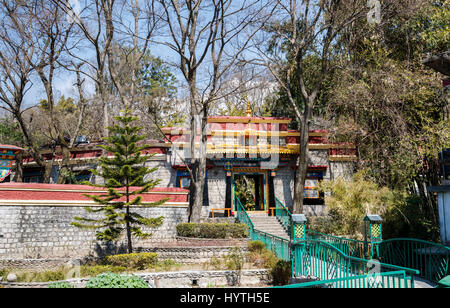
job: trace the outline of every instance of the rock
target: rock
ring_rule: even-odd
[[[8,282],[16,282],[17,280],[17,275],[13,273],[9,273],[11,274],[8,274],[7,279]]]

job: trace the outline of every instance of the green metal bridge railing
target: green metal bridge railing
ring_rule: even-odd
[[[322,233],[307,229],[306,232],[306,239],[313,240],[321,240],[329,243],[340,250],[345,254],[349,256],[356,257],[364,259],[368,257],[368,250],[367,243],[363,241],[334,236]]]
[[[331,244],[320,240],[307,240],[294,243],[291,247],[292,251],[292,277],[314,277],[323,280],[332,280],[339,279],[343,281],[352,280],[351,277],[360,276],[375,277],[380,273],[384,273],[384,277],[388,277],[391,272],[397,275],[399,271],[404,273],[411,287],[414,287],[414,276],[420,273],[416,270],[394,265],[376,262],[375,260],[370,260],[349,256]]]
[[[423,278],[432,282],[437,282],[450,274],[450,247],[418,239],[402,238],[384,240],[381,242],[375,244],[377,253],[376,258],[385,263],[403,266],[418,270],[420,273],[419,277]]]
[[[410,276],[407,276],[404,271],[394,271],[392,272],[378,273],[371,276],[367,275],[360,275],[337,279],[323,280],[309,282],[297,284],[293,284],[274,288],[412,288],[413,284]]]
[[[293,237],[292,230],[293,223],[292,216],[288,209],[277,199],[276,215],[289,232],[291,240],[286,239],[255,229],[253,222],[237,197],[235,201],[237,218],[249,227],[249,237],[253,240],[260,240],[281,259],[291,260],[293,277],[303,276],[316,277],[322,281],[301,285],[305,287],[321,286],[334,287],[414,287],[414,277],[417,276],[435,282],[450,274],[450,248],[442,245],[415,239],[400,239],[384,240],[375,243],[344,238],[307,230],[305,240],[292,242]],[[298,284],[286,287],[300,287]],[[374,276],[377,284],[373,284]]]

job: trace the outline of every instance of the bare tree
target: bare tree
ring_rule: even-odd
[[[190,221],[199,222],[203,203],[204,189],[206,173],[206,136],[207,119],[211,105],[218,99],[218,95],[224,75],[232,69],[249,46],[252,37],[260,29],[252,27],[257,24],[263,25],[262,19],[266,18],[266,10],[265,1],[234,1],[230,0],[196,1],[167,1],[159,0],[165,12],[162,17],[167,26],[169,35],[162,43],[173,51],[178,59],[177,67],[182,74],[188,87],[190,112],[190,160],[185,161],[191,178],[190,193]],[[200,131],[200,137],[196,133]]]
[[[78,67],[78,72],[87,77],[94,82],[96,91],[95,96],[100,101],[103,114],[103,137],[109,136],[107,128],[109,126],[110,112],[109,101],[111,97],[108,92],[108,79],[107,70],[108,60],[106,51],[111,45],[113,40],[114,32],[106,32],[106,26],[105,11],[112,10],[115,0],[96,0],[87,2],[86,6],[77,11],[68,0],[51,0],[67,14],[67,16],[71,16],[71,20],[81,32],[78,39],[83,44],[78,44],[79,48],[67,51],[75,65],[72,65],[72,71],[77,72],[73,67]],[[83,64],[84,69],[81,71],[80,63]]]
[[[23,3],[19,3],[15,1],[1,0],[2,11],[1,12],[2,20],[0,32],[0,69],[2,73],[0,92],[1,108],[11,113],[18,123],[21,130],[26,148],[38,166],[45,168],[44,177],[44,182],[48,182],[50,178],[51,165],[46,162],[40,153],[39,148],[34,135],[30,129],[25,114],[35,105],[25,106],[24,99],[26,94],[32,86],[31,78],[36,66],[31,59],[35,59],[36,47],[33,43],[33,36],[31,30],[35,22],[35,16],[28,14],[29,7]],[[19,162],[17,167],[15,181],[22,181],[22,173],[21,162]]]
[[[105,49],[108,61],[108,68],[112,82],[124,107],[131,108],[142,96],[141,81],[138,79],[144,57],[147,56],[150,49],[150,40],[157,29],[158,23],[158,15],[155,10],[154,1],[124,0],[116,2],[117,9],[114,8],[114,1],[107,1],[108,5],[103,6],[105,18],[107,36],[112,38],[116,32],[116,40]]]
[[[337,38],[349,25],[367,14],[367,1],[359,0],[330,0],[326,1],[316,0],[304,0],[300,1],[294,0],[277,0],[277,13],[273,14],[274,18],[266,28],[267,32],[260,44],[256,44],[259,58],[253,61],[264,65],[270,70],[281,88],[286,94],[299,124],[300,136],[300,152],[297,163],[297,171],[294,192],[293,213],[303,213],[304,186],[307,174],[309,151],[308,146],[310,125],[315,105],[322,88],[324,79],[330,71],[330,61]],[[312,54],[316,55],[320,62],[319,68],[312,79],[306,72],[306,60]],[[300,91],[300,98],[296,95],[296,91]],[[267,41],[273,45],[268,46]]]
[[[69,50],[68,43],[69,38],[73,24],[66,22],[66,15],[58,6],[51,2],[37,2],[27,6],[27,13],[34,18],[34,22],[30,30],[30,41],[35,51],[34,57],[28,59],[30,64],[36,72],[45,90],[46,96],[45,109],[49,117],[48,123],[53,143],[61,148],[62,158],[60,165],[60,170],[57,182],[59,184],[65,183],[69,168],[71,143],[73,146],[73,136],[69,141],[65,130],[63,130],[62,119],[58,114],[55,109],[57,102],[55,97],[54,82],[55,75],[60,67],[59,63],[63,55],[64,51]]]

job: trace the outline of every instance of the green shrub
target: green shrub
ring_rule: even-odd
[[[211,258],[206,262],[204,264],[204,268],[207,269],[211,268],[215,270],[219,270],[222,269],[223,264],[224,260],[216,256],[215,256]]]
[[[170,259],[166,259],[168,260],[159,261],[156,266],[156,269],[159,270],[168,271],[175,267],[179,267],[181,265]]]
[[[262,253],[262,252],[265,248],[265,244],[261,241],[257,240],[256,241],[252,241],[248,243],[248,248],[249,252]]]
[[[198,224],[194,223],[181,223],[176,226],[177,234],[177,235],[185,237],[197,237],[199,230]]]
[[[247,258],[249,262],[256,266],[264,268],[272,268],[278,260],[275,254],[271,251],[265,248],[265,244],[260,241],[252,241],[248,243],[248,251]]]
[[[392,238],[400,238],[405,237],[416,238],[428,241],[436,242],[440,242],[440,235],[439,224],[435,222],[434,213],[430,212],[430,207],[423,199],[417,196],[395,191],[395,204],[388,209],[384,217],[383,226],[383,238],[387,239]]]
[[[17,282],[49,282],[53,281],[64,280],[66,275],[64,268],[60,268],[55,270],[40,271],[36,271],[24,272],[20,270],[8,269],[4,269],[0,270],[0,277],[3,277],[4,280],[6,280],[8,273],[15,272],[17,276]]]
[[[64,269],[59,269],[57,270],[52,271],[34,272],[28,272],[18,273],[17,276],[17,282],[48,282],[55,281],[64,280],[66,276],[66,273]]]
[[[245,257],[243,252],[241,248],[239,247],[233,247],[230,252],[230,253],[225,256],[224,257],[226,268],[229,270],[234,270],[238,271],[242,270],[243,267],[245,262]]]
[[[86,285],[86,288],[149,288],[149,285],[141,278],[134,275],[124,275],[113,273],[103,273],[89,280]]]
[[[362,236],[362,232],[363,218],[367,213],[378,214],[383,216],[387,208],[393,204],[394,200],[393,191],[386,187],[381,187],[376,183],[366,178],[365,171],[360,171],[355,173],[352,180],[346,180],[340,177],[333,180],[325,180],[320,183],[319,189],[328,194],[325,198],[328,213],[327,213],[334,225],[332,234],[358,238]]]
[[[48,285],[48,288],[73,288],[75,287],[71,284],[67,282],[54,282],[56,283],[52,283]]]
[[[0,269],[0,277],[3,277],[3,280],[6,280],[6,278],[10,271],[9,269],[3,268],[5,269]]]
[[[224,256],[224,260],[226,268],[230,270],[234,271],[234,278],[235,280],[233,284],[236,285],[240,285],[241,278],[242,274],[242,270],[245,263],[245,256],[241,248],[239,247],[233,247],[228,255]]]
[[[289,261],[282,260],[278,260],[272,268],[270,272],[273,282],[274,285],[285,285],[289,284],[289,280],[291,276],[291,262]]]
[[[158,257],[157,253],[132,253],[130,254],[123,254],[107,256],[105,259],[106,264],[109,265],[123,267],[130,269],[142,270],[156,266],[158,261]]]
[[[247,226],[245,224],[229,223],[183,223],[176,226],[178,236],[196,238],[213,238],[217,239],[234,238],[244,238],[248,236]]]
[[[93,277],[98,275],[102,273],[110,272],[117,273],[122,273],[127,271],[127,268],[123,266],[103,265],[83,265],[82,267],[81,265],[80,273],[82,277]]]

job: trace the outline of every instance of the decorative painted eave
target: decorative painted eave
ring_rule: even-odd
[[[357,160],[357,157],[354,155],[337,155],[333,156],[329,156],[329,161],[336,162],[352,162]]]
[[[16,154],[20,153],[18,152],[24,151],[24,149],[20,147],[12,145],[10,145],[0,144],[0,153],[4,153],[4,151],[9,151],[7,150],[14,152]]]
[[[267,117],[260,117],[238,116],[210,116],[207,121],[210,123],[259,123],[286,124],[288,124],[293,120],[289,118]]]
[[[70,164],[77,164],[81,161],[85,161],[96,160],[102,156],[103,149],[98,144],[94,145],[89,145],[77,147],[71,149],[70,158]],[[142,150],[142,155],[145,156],[161,155],[166,153],[166,148],[168,147],[166,143],[154,141],[154,142],[148,144],[148,148]],[[57,150],[55,154],[50,150],[43,150],[39,152],[44,158],[45,160],[49,160],[58,161],[62,160],[62,153]],[[28,153],[23,160],[24,165],[27,165],[35,163],[33,158]],[[108,153],[108,157],[112,157],[112,153]]]

